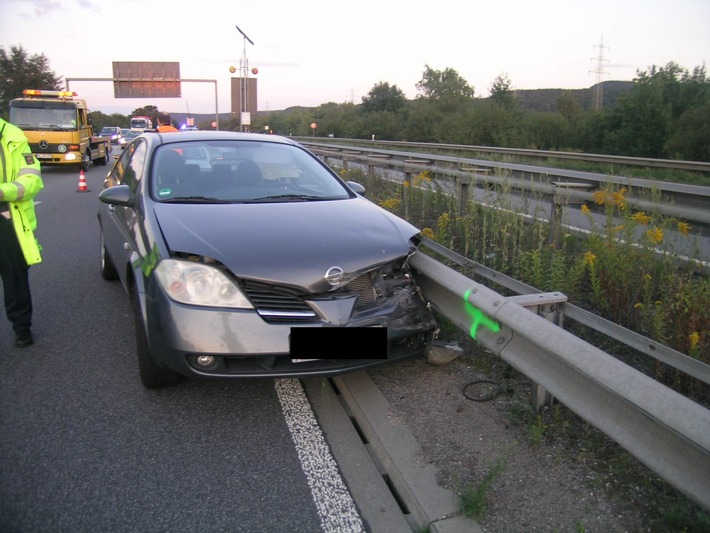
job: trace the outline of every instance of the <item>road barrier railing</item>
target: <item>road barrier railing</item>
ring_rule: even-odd
[[[655,212],[699,225],[710,226],[710,187],[562,169],[491,161],[444,155],[387,150],[372,148],[336,145],[310,141],[301,142],[326,162],[339,161],[346,170],[354,163],[366,166],[371,175],[375,168],[389,169],[404,173],[406,178],[423,171],[428,171],[444,179],[450,179],[463,206],[469,190],[474,187],[484,188],[504,185],[525,194],[536,194],[558,203],[585,202],[594,207],[594,192],[609,186],[628,188],[626,200],[630,207],[643,211]]]
[[[467,332],[485,347],[522,373],[582,418],[606,434],[652,470],[705,509],[710,511],[710,411],[565,330],[540,312],[565,301],[564,295],[556,293],[506,297],[450,268],[427,254],[421,252],[411,256],[410,263],[415,271],[415,278],[424,295],[438,311],[462,330]]]
[[[563,319],[571,319],[626,346],[647,357],[655,359],[710,386],[710,365],[617,324],[566,301],[566,299],[557,301],[555,323],[561,324]],[[529,295],[536,297],[541,291],[525,283],[465,257],[426,237],[421,237],[423,246],[441,257],[478,277],[484,279],[519,295]]]
[[[542,160],[555,159],[563,159],[614,165],[625,167],[661,168],[701,172],[710,172],[710,162],[636,157],[586,153],[497,147],[453,144],[378,140],[321,138],[316,141],[312,138],[302,137],[295,137],[303,144],[313,144],[317,143],[324,146],[334,145],[338,143],[346,143],[351,149],[356,146],[362,149],[372,149],[378,147],[385,147],[389,149],[396,147],[404,148],[408,150],[464,153],[487,154],[495,156],[509,156],[523,158],[537,158]]]
[[[542,293],[523,283],[465,258],[424,237],[422,250],[410,259],[417,281],[424,295],[440,313],[534,382],[532,403],[538,407],[553,397],[614,440],[653,471],[704,508],[710,511],[710,410],[678,393],[562,328],[563,317],[578,322],[708,384],[710,380],[710,366],[575,306],[562,293]],[[457,157],[304,142],[327,163],[331,160],[340,161],[346,170],[351,163],[365,166],[371,176],[377,168],[402,172],[407,182],[417,173],[427,171],[438,176],[450,176],[463,209],[469,188],[503,184],[550,198],[553,207],[584,202],[593,203],[593,190],[611,183],[632,187],[640,191],[629,203],[637,209],[653,211],[703,225],[710,225],[710,188],[539,167],[507,164]],[[505,297],[431,257],[438,256],[517,294]],[[650,200],[653,190],[676,199],[669,203]]]

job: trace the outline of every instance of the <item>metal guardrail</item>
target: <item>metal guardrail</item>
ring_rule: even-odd
[[[376,169],[389,170],[403,174],[405,182],[411,183],[415,175],[427,170],[438,183],[446,184],[459,202],[459,214],[465,214],[473,188],[488,190],[492,187],[518,194],[522,198],[548,203],[550,211],[550,243],[557,243],[562,233],[562,210],[585,204],[599,216],[604,216],[604,206],[596,206],[595,193],[612,185],[627,187],[628,191],[624,198],[626,205],[633,210],[659,214],[689,223],[693,227],[697,228],[702,239],[707,239],[710,222],[710,187],[666,182],[534,166],[501,163],[428,154],[371,149],[303,141],[304,145],[328,164],[339,162],[346,171],[353,164],[365,166],[371,176],[376,176]],[[692,259],[681,253],[678,258],[708,266],[708,262],[704,256],[707,252],[703,247],[699,260]]]
[[[546,167],[506,163],[442,155],[386,150],[302,140],[301,143],[326,161],[333,159],[341,161],[346,169],[351,161],[373,168],[377,167],[396,170],[410,175],[414,172],[428,171],[455,179],[459,198],[466,198],[468,189],[473,186],[502,185],[518,191],[538,194],[552,200],[556,197],[559,202],[584,202],[594,206],[594,191],[612,185],[629,188],[626,201],[633,208],[644,211],[655,212],[692,223],[710,226],[710,187],[675,183]]]
[[[436,309],[464,331],[469,332],[481,344],[539,385],[578,415],[605,433],[660,476],[705,509],[710,511],[710,411],[570,333],[527,308],[539,309],[539,302],[564,301],[563,295],[533,295],[539,298],[505,297],[457,272],[423,253],[417,253],[410,258],[417,282],[425,296]]]
[[[566,301],[559,303],[559,311],[565,318],[569,318],[625,345],[648,357],[655,359],[709,385],[710,385],[710,366],[698,360],[583,309]],[[529,285],[469,259],[457,253],[426,237],[422,237],[422,244],[431,251],[482,278],[486,279],[519,295],[537,295],[542,294],[539,290]]]
[[[589,188],[585,190],[567,189],[568,198],[593,204],[593,190],[613,185],[629,188],[628,202],[638,210],[653,211],[683,220],[710,225],[710,187],[668,182],[563,169],[492,161],[426,153],[403,152],[353,146],[346,146],[303,140],[302,144],[324,159],[340,159],[345,167],[352,161],[369,166],[421,172],[427,170],[456,177],[464,185],[505,184],[518,190],[549,194],[554,190],[559,191],[562,187],[555,187],[554,182],[562,182],[566,184],[586,184]],[[656,200],[659,194],[663,199]]]
[[[440,313],[536,383],[533,400],[538,406],[552,395],[581,417],[605,433],[672,485],[704,508],[710,511],[710,411],[560,327],[563,317],[570,318],[706,383],[710,383],[710,366],[568,303],[562,293],[541,293],[532,287],[467,259],[424,237],[422,250],[409,260],[423,294]],[[337,147],[305,142],[320,157],[340,159],[346,169],[348,160],[367,165],[370,173],[374,167],[394,168],[404,173],[406,181],[415,172],[440,170],[457,179],[459,198],[468,198],[467,187],[472,184],[505,184],[547,195],[555,205],[569,200],[593,202],[592,192],[571,186],[562,188],[549,183],[500,176],[489,171],[502,168],[530,173],[536,172],[561,177],[566,184],[591,183],[598,186],[616,177],[519,165],[509,165],[450,157],[377,150],[358,151],[352,147]],[[660,184],[666,192],[698,199],[698,208],[662,205],[638,198],[632,205],[704,224],[710,224],[710,188],[675,184]],[[505,297],[422,253],[425,248],[519,295]],[[634,186],[659,189],[658,182],[638,181]]]
[[[342,143],[344,142],[351,146],[394,146],[430,150],[447,150],[451,151],[506,155],[518,157],[533,157],[549,159],[564,159],[629,166],[653,168],[662,168],[693,171],[710,172],[710,162],[661,159],[582,153],[496,147],[452,144],[394,141],[373,141],[361,139],[335,139],[319,138],[319,143],[325,145],[337,142]],[[313,143],[313,138],[296,137],[302,143]]]

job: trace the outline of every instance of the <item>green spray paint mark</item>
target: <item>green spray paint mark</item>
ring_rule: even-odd
[[[154,244],[153,247],[147,255],[139,258],[133,262],[133,268],[140,266],[144,276],[148,277],[152,271],[156,266],[160,259],[160,253],[158,249],[157,244]]]
[[[470,289],[465,292],[464,299],[466,306],[466,311],[472,319],[472,324],[470,328],[470,336],[475,340],[479,326],[483,326],[496,333],[501,329],[499,324],[494,320],[485,315],[481,310],[474,306],[469,301],[469,297],[471,293]]]

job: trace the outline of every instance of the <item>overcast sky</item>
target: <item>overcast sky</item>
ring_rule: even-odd
[[[298,105],[312,107],[329,102],[361,102],[376,83],[385,82],[398,87],[410,99],[417,95],[416,87],[427,65],[436,70],[453,69],[474,88],[476,96],[487,96],[496,76],[507,75],[513,89],[587,88],[602,80],[633,80],[637,71],[674,61],[689,70],[710,60],[710,0],[500,0],[494,1],[438,0],[427,2],[392,0],[361,0],[350,2],[315,0],[169,0],[0,0],[0,46],[9,52],[11,46],[22,45],[29,54],[45,54],[51,70],[63,78],[112,78],[112,61],[179,61],[181,78],[216,80],[219,112],[231,111],[229,66],[236,66],[238,76],[245,51],[249,69],[258,68],[258,110],[279,110]],[[183,83],[181,99],[115,99],[110,82],[73,82],[70,87],[88,100],[91,110],[127,114],[137,107],[152,105],[174,112],[215,113],[215,85],[211,83]],[[247,42],[236,26],[255,44]]]

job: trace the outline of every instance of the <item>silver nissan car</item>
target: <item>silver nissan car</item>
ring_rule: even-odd
[[[417,250],[419,230],[363,197],[364,189],[355,182],[343,182],[335,172],[297,142],[277,136],[228,132],[199,131],[176,134],[145,133],[129,143],[107,176],[99,198],[101,273],[105,280],[119,279],[134,303],[139,376],[145,388],[158,388],[174,384],[183,376],[195,378],[298,377],[334,375],[425,353],[438,326],[410,271],[408,260]]]

